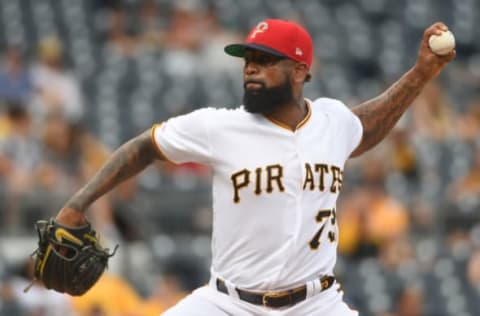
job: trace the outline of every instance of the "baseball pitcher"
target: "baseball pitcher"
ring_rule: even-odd
[[[167,160],[175,163],[194,162],[209,165],[213,171],[213,222],[211,278],[207,285],[196,290],[164,314],[168,316],[191,315],[202,316],[293,315],[351,316],[359,314],[343,303],[343,296],[334,274],[338,233],[336,201],[342,189],[344,166],[348,158],[358,156],[376,145],[384,138],[429,80],[435,77],[455,56],[454,50],[444,55],[436,55],[428,46],[428,38],[448,30],[444,23],[436,23],[425,30],[415,65],[381,95],[351,109],[338,100],[328,98],[304,99],[303,85],[310,80],[313,54],[312,38],[299,24],[283,20],[267,19],[254,26],[244,42],[224,47],[227,54],[244,59],[244,104],[235,109],[204,108],[160,123],[121,146],[98,172],[68,201],[48,227],[50,231],[45,237],[37,254],[37,277],[56,290],[86,289],[95,282],[98,273],[88,279],[92,284],[77,286],[70,284],[85,280],[74,276],[48,283],[49,257],[61,255],[74,262],[68,254],[61,242],[63,238],[81,249],[89,246],[97,257],[93,262],[105,263],[111,254],[99,248],[94,237],[83,240],[83,231],[91,231],[85,212],[94,201],[128,178],[137,174],[156,160]]]

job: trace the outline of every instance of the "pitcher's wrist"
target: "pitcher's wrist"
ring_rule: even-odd
[[[57,215],[55,219],[58,222],[63,225],[68,226],[72,226],[72,227],[84,225],[84,224],[88,223],[88,221],[84,212],[76,210],[72,208],[68,207],[64,207]]]

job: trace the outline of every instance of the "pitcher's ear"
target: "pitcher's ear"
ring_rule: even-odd
[[[307,64],[305,63],[297,62],[299,63],[296,63],[294,71],[295,71],[295,81],[302,82],[306,82],[310,81],[311,77],[311,75]]]

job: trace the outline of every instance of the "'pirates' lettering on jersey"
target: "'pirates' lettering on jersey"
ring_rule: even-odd
[[[320,192],[325,192],[325,174],[332,173],[332,181],[330,187],[330,193],[339,193],[341,190],[343,182],[343,171],[340,167],[332,165],[322,164],[314,164],[313,167],[308,163],[305,163],[305,180],[303,185],[303,189],[313,191],[317,187]],[[319,174],[317,178],[315,178],[315,174]],[[317,184],[314,183],[317,182]]]
[[[283,180],[283,167],[279,164],[256,168],[254,172],[245,168],[232,174],[231,178],[233,189],[233,200],[236,204],[240,202],[240,190],[249,187],[250,183],[253,183],[253,190],[256,195],[259,195],[263,192],[272,193],[274,190],[274,186],[281,192],[285,191]],[[314,164],[313,167],[309,163],[305,163],[304,170],[304,177],[303,190],[308,190],[313,191],[317,187],[319,191],[324,192],[326,188],[332,193],[340,193],[343,182],[343,171],[339,166],[324,164]],[[331,184],[327,187],[325,174],[331,174]],[[262,187],[262,180],[264,173],[267,180],[265,184],[265,188]],[[252,182],[250,178],[251,174],[254,179]]]
[[[272,193],[274,190],[274,183],[278,190],[282,192],[285,190],[284,186],[282,182],[283,174],[283,167],[278,164],[273,165],[269,165],[264,168],[256,168],[254,173],[247,169],[246,168],[232,174],[231,178],[234,192],[233,199],[235,203],[240,203],[240,198],[239,193],[240,189],[247,187],[250,183],[250,174],[254,174],[255,180],[253,182],[255,187],[253,192],[257,195],[259,195],[263,192],[261,178],[262,180],[262,174],[266,172],[266,186],[265,191],[268,193]]]

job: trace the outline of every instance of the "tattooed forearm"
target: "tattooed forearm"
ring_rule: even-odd
[[[123,181],[140,172],[156,159],[160,159],[151,140],[150,131],[147,131],[126,143],[117,149],[108,160],[85,186],[78,191],[64,206],[79,211],[85,211],[88,206],[101,196],[109,191]]]
[[[363,103],[353,108],[353,112],[360,118],[363,126],[363,137],[360,144],[351,156],[357,156],[370,149],[380,142],[386,136],[409,106],[419,94],[428,80],[414,70],[410,70],[389,88],[379,96]]]

